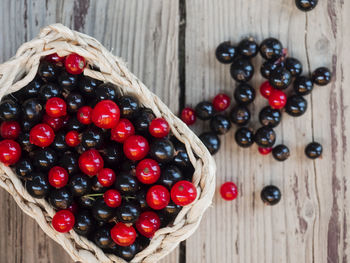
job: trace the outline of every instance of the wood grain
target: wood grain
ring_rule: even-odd
[[[303,63],[305,73],[320,66],[330,67],[335,75],[331,84],[325,87],[316,87],[312,95],[308,97],[309,108],[306,114],[298,118],[292,118],[284,113],[282,125],[276,129],[278,143],[283,142],[291,149],[291,159],[281,164],[269,157],[258,155],[256,146],[249,149],[239,149],[234,141],[234,131],[223,137],[221,150],[215,157],[218,169],[217,176],[217,186],[228,180],[236,182],[241,193],[236,201],[229,203],[224,201],[216,194],[213,207],[205,216],[199,230],[186,243],[186,262],[348,262],[349,250],[348,246],[349,206],[347,188],[349,184],[347,178],[349,170],[347,147],[349,139],[347,125],[350,96],[349,91],[345,88],[350,82],[346,74],[350,67],[345,58],[348,47],[346,40],[350,38],[349,29],[345,26],[349,21],[350,4],[343,1],[320,1],[316,9],[306,14],[297,10],[291,0],[276,1],[264,0],[259,1],[201,0],[187,1],[186,11],[186,102],[191,105],[214,96],[219,90],[232,94],[235,84],[229,74],[229,67],[218,63],[214,55],[216,46],[222,41],[231,40],[237,43],[243,36],[252,35],[259,41],[270,36],[279,38],[288,49],[290,55],[299,58]],[[278,206],[272,207],[265,207],[260,200],[260,191],[263,186],[271,183],[279,186],[284,197]],[[305,145],[313,139],[323,144],[324,148],[323,158],[315,161],[307,160],[303,152]],[[250,106],[256,123],[258,111],[267,102],[259,97],[254,106]],[[257,75],[252,83],[257,90],[263,78]],[[198,129],[206,129],[206,125],[199,125]]]
[[[31,0],[17,1],[5,0],[0,2],[0,28],[1,32],[0,45],[0,63],[13,56],[20,45],[36,36],[40,28],[46,25],[57,22],[62,23],[72,28],[88,34],[98,39],[115,54],[127,61],[130,69],[174,111],[178,111],[179,92],[178,81],[178,62],[177,58],[178,46],[178,2],[169,0],[163,1],[152,0],[148,1],[126,0],[113,1],[103,0],[76,1],[62,0],[57,1],[37,0]],[[32,219],[24,215],[5,191],[0,190],[0,203],[2,214],[0,218],[0,262],[13,263],[45,263],[52,262],[67,263],[72,261],[62,248],[44,234]],[[178,248],[161,262],[178,262]]]

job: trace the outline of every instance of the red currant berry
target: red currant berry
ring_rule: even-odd
[[[160,168],[157,162],[152,159],[144,159],[137,164],[136,169],[136,176],[139,181],[144,184],[153,184],[159,179],[161,172]]]
[[[56,118],[64,116],[67,114],[67,107],[66,102],[62,99],[58,97],[55,97],[48,99],[45,106],[46,113],[51,117]]]
[[[92,121],[97,127],[106,129],[110,129],[116,126],[118,123],[120,116],[120,112],[119,108],[116,103],[110,100],[104,100],[100,102],[94,107],[94,108],[92,112]]]
[[[48,177],[50,185],[56,188],[60,188],[65,186],[67,185],[69,176],[67,171],[63,168],[59,166],[55,166],[51,168],[49,172]]]
[[[42,121],[44,123],[48,125],[55,131],[57,131],[63,127],[64,123],[64,118],[68,117],[68,115],[64,117],[55,118],[48,116],[50,115],[44,114]]]
[[[117,245],[122,246],[128,246],[132,245],[135,241],[136,237],[136,232],[133,226],[127,226],[126,224],[119,222],[111,229],[111,236],[113,240]]]
[[[75,147],[79,145],[80,144],[80,140],[79,133],[76,131],[70,131],[66,134],[65,139],[65,141],[67,145],[71,147]]]
[[[148,191],[146,195],[146,201],[149,206],[153,209],[155,210],[159,210],[165,208],[168,204],[170,200],[170,196],[169,192],[166,187],[165,187],[161,185],[153,185]]]
[[[269,154],[272,150],[272,148],[268,148],[258,147],[258,150],[260,154],[265,155]]]
[[[93,149],[91,149],[86,151],[81,154],[78,161],[80,170],[85,174],[91,176],[98,174],[99,171],[103,168],[104,164],[104,162],[100,154],[97,150]]]
[[[67,72],[71,74],[81,74],[84,70],[86,62],[85,63],[85,58],[75,53],[71,53],[73,54],[68,55],[65,60],[65,67]]]
[[[21,148],[19,144],[15,141],[6,139],[1,141],[0,142],[0,162],[8,166],[9,165],[15,164],[20,158],[21,156]]]
[[[263,97],[267,99],[268,99],[271,93],[274,88],[270,85],[269,81],[265,81],[260,87],[260,92]]]
[[[285,93],[282,91],[274,89],[271,93],[269,97],[269,105],[274,109],[281,109],[285,106],[287,101],[287,97]]]
[[[19,123],[16,121],[5,121],[1,123],[0,128],[0,134],[2,138],[7,139],[16,139],[19,135],[21,131],[21,129]]]
[[[52,225],[55,230],[61,233],[64,233],[70,231],[73,227],[75,222],[75,218],[72,212],[68,210],[61,210],[57,212],[52,219]]]
[[[178,182],[172,187],[171,192],[171,198],[174,203],[181,206],[185,206],[191,203],[196,199],[197,195],[197,191],[193,183],[183,180]]]
[[[228,95],[224,94],[219,94],[215,96],[212,103],[215,110],[220,112],[226,110],[230,105],[230,97]]]
[[[152,120],[149,127],[149,131],[152,136],[158,138],[162,138],[168,135],[170,130],[169,124],[168,123],[165,119],[161,118],[157,118]]]
[[[126,140],[123,146],[123,149],[124,153],[128,159],[135,161],[143,159],[148,153],[149,151],[149,145],[147,140],[143,137],[139,135],[132,135]]]
[[[158,215],[154,212],[150,211],[148,211],[141,213],[138,220],[135,224],[136,227],[140,234],[148,238],[152,238],[153,237],[155,232],[160,228],[160,220]]]
[[[66,57],[61,57],[56,53],[52,53],[54,54],[47,55],[45,58],[45,60],[50,61],[48,62],[56,63],[63,62],[65,58]]]
[[[223,199],[230,201],[236,199],[238,194],[237,190],[237,186],[232,182],[225,182],[220,188],[220,193]]]
[[[194,109],[187,107],[189,108],[184,108],[181,113],[181,118],[184,123],[188,125],[193,125],[196,121],[196,115]]]
[[[100,170],[98,174],[97,173],[98,180],[101,185],[105,187],[109,187],[113,185],[115,181],[116,177],[116,175],[114,171],[112,169],[108,168],[102,168],[104,169]]]
[[[121,205],[122,199],[121,195],[117,190],[113,189],[110,189],[106,191],[103,196],[105,202],[107,206],[114,208],[118,207]]]
[[[37,125],[33,127],[30,131],[30,143],[36,145],[40,147],[46,147],[48,146],[54,141],[55,135],[53,130],[49,125],[45,124],[37,124]]]
[[[67,209],[68,210],[74,214],[76,214],[77,210],[78,212],[78,207],[77,203],[73,202]]]
[[[122,143],[129,137],[132,135],[134,135],[135,131],[133,124],[127,119],[121,118],[118,123],[115,127],[111,129],[111,140],[118,141],[116,142]]]
[[[92,123],[92,117],[91,119],[92,113],[92,108],[88,106],[84,106],[80,108],[79,109],[77,113],[77,118],[79,122],[83,124],[88,125]]]

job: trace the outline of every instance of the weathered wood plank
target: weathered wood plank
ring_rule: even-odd
[[[128,62],[130,69],[152,90],[164,100],[171,109],[177,112],[179,95],[177,55],[178,43],[178,2],[169,0],[163,1],[152,0],[148,1],[127,0],[117,1],[100,0],[76,1],[62,0],[58,1],[36,0],[12,1],[11,0],[0,1],[0,27],[1,31],[0,46],[0,62],[4,61],[11,57],[22,43],[36,36],[40,28],[51,23],[59,22],[95,37],[116,54]],[[0,218],[0,262],[26,263],[37,262],[72,262],[69,258],[57,244],[45,236],[33,220],[23,214],[5,191],[1,190],[0,195],[2,216]],[[161,262],[178,262],[178,248]]]
[[[216,46],[222,41],[229,40],[237,42],[244,36],[252,35],[260,41],[268,36],[278,37],[289,50],[290,55],[297,57],[304,63],[304,73],[308,71],[307,57],[309,57],[311,70],[321,66],[327,66],[337,73],[331,85],[324,87],[316,87],[312,95],[308,97],[309,111],[300,118],[292,118],[284,114],[282,124],[276,130],[278,143],[282,142],[288,145],[291,151],[291,158],[283,163],[278,163],[269,156],[265,157],[258,155],[256,146],[249,149],[239,149],[234,141],[234,131],[223,137],[221,150],[215,157],[218,169],[217,176],[217,190],[224,181],[233,180],[239,187],[240,195],[236,201],[229,203],[222,200],[217,192],[214,201],[214,205],[205,216],[199,230],[186,243],[186,258],[188,262],[296,262],[345,262],[349,254],[347,230],[349,210],[346,174],[349,170],[346,148],[348,141],[348,132],[346,124],[350,96],[345,86],[350,83],[346,73],[350,68],[345,58],[350,31],[346,26],[350,21],[346,15],[350,10],[350,5],[344,1],[320,1],[316,9],[306,14],[298,11],[291,0],[276,1],[270,0],[253,1],[205,0],[186,1],[186,103],[193,105],[201,100],[210,98],[220,91],[232,94],[235,83],[230,77],[228,66],[220,65],[216,60],[214,54]],[[271,182],[282,189],[283,199],[277,207],[265,207],[260,200],[260,189]],[[323,158],[314,162],[306,159],[303,152],[305,145],[314,138],[325,146]],[[257,113],[266,102],[260,96],[250,108],[254,116],[253,123],[257,123]],[[263,79],[257,75],[252,83],[257,89]],[[197,125],[196,130],[208,129],[206,125]],[[251,126],[257,129],[258,123]]]

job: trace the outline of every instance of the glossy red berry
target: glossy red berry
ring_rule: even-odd
[[[66,134],[65,139],[66,144],[71,147],[75,147],[79,145],[81,141],[79,135],[79,133],[78,132],[74,130],[75,131],[70,131]]]
[[[280,90],[274,89],[271,93],[269,97],[269,105],[274,109],[281,109],[285,106],[287,101],[287,97],[285,93],[284,92]]]
[[[116,126],[118,123],[120,116],[120,112],[119,108],[116,103],[110,100],[104,100],[97,103],[92,112],[92,122],[98,127],[106,129],[110,129]]]
[[[148,238],[149,238],[153,237],[155,232],[160,228],[160,219],[158,215],[154,212],[150,211],[148,211],[141,213],[138,220],[135,224],[136,227],[139,233],[144,236]]]
[[[86,151],[81,154],[78,161],[80,170],[85,174],[91,176],[98,174],[99,171],[103,168],[104,164],[104,162],[100,154],[97,150],[93,149],[91,149]]]
[[[220,193],[223,199],[230,201],[236,199],[238,194],[237,189],[237,185],[232,182],[225,182],[220,188]]]
[[[143,137],[139,135],[133,135],[129,137],[128,137],[126,141],[124,142],[123,149],[124,153],[128,159],[135,161],[143,159],[148,153],[149,151],[149,144],[147,140]]]
[[[258,147],[258,150],[260,154],[265,155],[269,154],[272,150],[272,148],[268,148]]]
[[[42,121],[44,123],[48,125],[55,131],[57,131],[62,128],[64,124],[64,119],[69,116],[67,115],[64,117],[53,118],[46,114],[44,114]]]
[[[104,168],[100,170],[97,175],[99,183],[103,186],[105,187],[109,187],[113,185],[115,181],[116,177],[116,175],[114,171],[112,169],[108,168]]]
[[[144,184],[153,184],[159,179],[161,172],[160,168],[157,162],[152,159],[144,159],[137,164],[136,169],[136,176],[139,181]]]
[[[61,233],[64,233],[70,231],[73,227],[75,222],[75,218],[72,212],[68,210],[61,210],[57,212],[52,219],[52,225],[55,230]]]
[[[127,119],[121,118],[118,123],[115,127],[111,129],[111,140],[118,141],[116,142],[123,143],[130,136],[135,134],[135,129],[132,123]]]
[[[84,106],[80,108],[79,109],[77,113],[77,118],[79,122],[83,124],[88,125],[92,123],[92,111],[93,109],[89,106]]]
[[[1,123],[0,128],[0,134],[2,138],[7,139],[16,139],[19,135],[21,131],[21,129],[19,123],[16,121],[5,121]]]
[[[68,182],[69,176],[67,171],[62,167],[58,166],[55,166],[51,168],[49,172],[48,177],[50,185],[56,188],[60,188],[66,186]]]
[[[45,60],[50,61],[48,62],[56,63],[63,62],[65,59],[65,57],[62,57],[57,54],[58,53],[52,53],[54,54],[47,55],[45,58]]]
[[[226,110],[230,105],[230,101],[231,101],[229,96],[225,94],[219,94],[215,96],[212,103],[215,110],[219,112],[222,111]]]
[[[106,191],[103,196],[104,200],[107,206],[114,208],[118,207],[120,206],[122,201],[122,197],[120,193],[116,190],[114,189],[110,189]]]
[[[183,180],[178,182],[172,187],[171,192],[171,198],[174,203],[181,206],[185,206],[191,203],[196,199],[197,195],[197,191],[193,183]]]
[[[149,206],[153,209],[155,210],[159,210],[165,208],[168,204],[170,200],[170,194],[167,188],[161,185],[153,185],[148,191],[146,195],[146,201]]]
[[[270,85],[269,81],[265,81],[265,82],[261,84],[260,88],[260,92],[263,97],[267,99],[268,99],[271,94],[271,93],[274,88]]]
[[[187,107],[188,108],[184,108],[181,113],[181,118],[184,123],[188,125],[193,125],[196,121],[196,114],[194,109]]]
[[[21,156],[21,148],[19,144],[15,141],[6,139],[1,141],[0,142],[0,162],[8,166],[9,165],[15,164],[20,158]]]
[[[128,246],[132,245],[135,241],[136,237],[136,232],[133,226],[127,226],[126,224],[119,222],[111,229],[111,237],[116,244],[120,246]]]
[[[85,58],[75,53],[71,53],[73,54],[68,55],[65,60],[65,67],[67,72],[71,74],[81,74],[84,70],[86,62],[85,63]]]
[[[37,125],[33,127],[30,131],[30,143],[36,145],[40,147],[46,147],[48,146],[54,141],[55,135],[53,130],[49,125],[45,124],[37,124]]]
[[[155,118],[157,119],[153,119],[149,127],[149,131],[152,136],[158,138],[162,138],[168,135],[169,134],[170,128],[168,122],[163,118]]]
[[[62,99],[58,97],[55,97],[48,99],[45,106],[46,113],[51,117],[56,118],[64,116],[67,114],[67,107],[66,102]]]

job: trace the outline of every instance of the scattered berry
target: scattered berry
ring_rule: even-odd
[[[308,158],[313,159],[319,158],[322,154],[323,149],[322,145],[317,142],[312,142],[308,144],[305,149],[305,153]]]
[[[251,129],[244,127],[238,128],[235,134],[235,140],[238,145],[239,146],[245,148],[250,147],[254,142],[254,135]]]
[[[274,109],[283,109],[287,102],[287,98],[286,94],[282,91],[278,90],[272,90],[272,91],[269,97],[269,105]]]
[[[331,79],[331,73],[329,69],[325,67],[319,67],[321,68],[317,68],[312,74],[312,79],[313,83],[320,86],[324,86],[330,83]]]
[[[251,116],[250,112],[246,106],[242,105],[238,105],[234,107],[233,107],[229,115],[231,122],[239,126],[243,126],[249,123],[250,118]]]
[[[226,110],[230,105],[230,101],[231,101],[229,96],[221,93],[215,96],[212,103],[215,110],[215,111],[220,112]]]
[[[217,58],[219,62],[226,64],[232,63],[236,53],[235,47],[228,41],[222,43],[217,47],[216,52],[216,58]]]
[[[290,154],[289,148],[285,145],[282,144],[275,146],[272,151],[272,154],[275,160],[276,159],[278,161],[284,161],[289,158]]]
[[[196,121],[196,114],[194,110],[195,109],[190,108],[186,107],[188,108],[184,108],[181,113],[181,119],[185,124],[189,125],[193,125]]]
[[[290,115],[294,117],[297,117],[302,115],[306,112],[307,108],[307,102],[302,96],[298,95],[293,95],[287,99],[287,102],[285,108],[286,112]]]
[[[300,10],[305,12],[310,11],[315,8],[318,2],[318,0],[295,0],[295,3],[298,9],[300,9]]]
[[[242,83],[244,84],[239,84],[235,89],[234,93],[234,97],[237,103],[242,104],[249,104],[253,102],[255,98],[255,89],[250,85],[246,83]]]
[[[267,205],[275,205],[280,201],[281,197],[281,193],[279,189],[275,186],[274,185],[270,185],[264,187],[261,192],[261,198],[263,202]]]
[[[265,81],[265,83],[264,81],[260,87],[260,92],[263,97],[267,99],[268,99],[271,94],[271,93],[273,89],[274,88],[270,85],[269,81]]]
[[[203,101],[198,104],[197,105],[195,108],[196,115],[199,119],[204,120],[209,120],[214,114],[214,107],[212,103],[207,101]]]
[[[220,139],[214,132],[203,132],[199,137],[199,138],[203,143],[209,151],[211,155],[213,155],[217,153],[219,149],[221,144]]]
[[[254,140],[256,144],[260,147],[265,148],[271,148],[274,144],[276,139],[276,135],[274,131],[271,127],[265,126],[263,126],[257,130],[254,136]]]
[[[239,57],[239,58],[234,59],[233,63],[231,65],[230,69],[231,77],[236,81],[241,83],[249,81],[253,76],[254,72],[254,68],[252,64],[249,59]]]
[[[275,61],[281,57],[282,56],[283,48],[283,47],[280,41],[274,38],[268,38],[264,40],[263,40],[260,45],[260,53],[263,58],[267,60],[274,61]]]
[[[238,195],[238,192],[236,184],[232,182],[225,182],[225,183],[221,185],[220,190],[221,197],[225,200],[230,201],[236,199]]]
[[[266,148],[258,147],[258,150],[260,154],[265,155],[269,154],[272,150],[272,148],[270,147]]]

